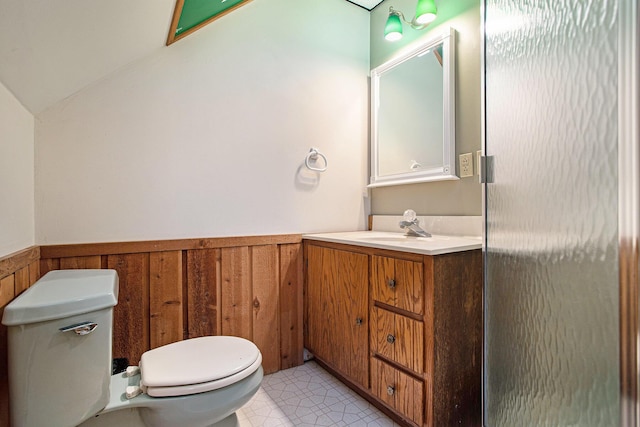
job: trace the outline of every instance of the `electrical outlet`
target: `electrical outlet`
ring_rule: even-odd
[[[466,153],[459,156],[460,174],[461,178],[473,176],[473,153]]]
[[[480,176],[481,174],[481,163],[482,151],[480,150],[479,149],[476,153],[476,172],[477,176]]]

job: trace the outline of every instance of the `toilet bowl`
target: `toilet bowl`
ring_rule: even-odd
[[[253,342],[237,337],[218,336],[194,338],[170,344],[148,351],[142,355],[139,368],[132,367],[123,373],[111,375],[111,356],[113,308],[117,302],[118,278],[114,270],[51,271],[6,307],[2,321],[8,327],[10,404],[12,427],[56,426],[65,427],[71,426],[96,427],[102,425],[172,427],[205,427],[215,425],[222,427],[235,425],[235,412],[257,392],[263,377],[260,352]]]

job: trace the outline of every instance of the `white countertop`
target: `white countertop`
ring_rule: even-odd
[[[469,236],[459,236],[435,235],[427,238],[406,236],[402,233],[379,231],[356,231],[354,232],[343,232],[329,233],[307,234],[303,235],[304,239],[346,244],[382,249],[422,254],[427,255],[437,255],[477,249],[482,249],[482,242],[481,237]]]

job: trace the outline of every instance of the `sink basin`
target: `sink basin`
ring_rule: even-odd
[[[426,255],[435,255],[482,248],[482,242],[480,237],[453,236],[434,235],[431,237],[420,237],[408,236],[401,233],[374,231],[360,231],[356,232],[327,233],[315,234],[308,234],[303,236],[305,239],[347,244],[399,251],[425,254]]]

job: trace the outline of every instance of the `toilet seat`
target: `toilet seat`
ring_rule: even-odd
[[[170,344],[145,352],[140,359],[141,381],[141,386],[150,397],[165,397],[187,395],[205,392],[221,388],[246,378],[257,370],[261,364],[262,359],[259,349],[251,342],[240,337],[220,336],[211,336],[190,339]]]

